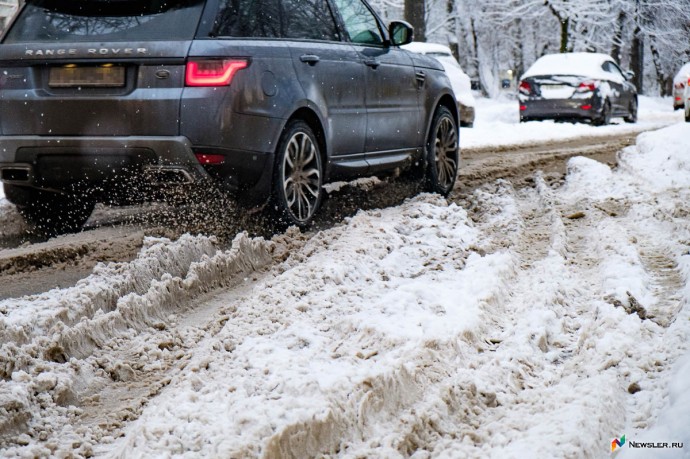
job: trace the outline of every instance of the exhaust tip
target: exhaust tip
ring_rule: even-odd
[[[28,166],[8,166],[0,167],[0,180],[7,183],[29,184],[32,180],[32,171],[31,167],[27,165]]]

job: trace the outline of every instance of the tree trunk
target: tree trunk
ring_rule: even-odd
[[[569,22],[570,22],[569,18],[560,19],[561,27],[561,36],[560,53],[564,53],[568,52],[568,46],[569,34],[568,36],[569,28]]]
[[[623,37],[623,29],[625,24],[626,16],[625,12],[621,10],[617,18],[615,32],[613,38],[613,44],[611,50],[611,55],[620,65],[622,58],[621,48]]]
[[[425,32],[426,32],[425,13],[425,0],[405,0],[404,5],[404,14],[405,20],[413,26],[414,30],[414,40],[423,42],[426,41],[426,37]]]
[[[565,16],[560,12],[547,0],[543,3],[548,7],[552,14],[559,20],[560,24],[560,53],[565,53],[569,51],[568,47],[569,45],[569,34],[570,18]]]
[[[672,77],[668,75],[664,72],[663,67],[661,61],[661,57],[655,43],[654,37],[650,37],[650,47],[652,58],[655,68],[657,76],[657,82],[659,86],[661,96],[668,96],[672,94]]]
[[[643,94],[644,53],[644,43],[641,30],[639,26],[636,26],[631,46],[631,68],[635,75],[633,82],[637,88],[638,94]]]

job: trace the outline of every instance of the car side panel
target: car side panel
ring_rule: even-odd
[[[296,74],[304,90],[306,100],[317,106],[325,121],[326,138],[331,158],[364,153],[364,135],[366,124],[364,69],[354,48],[348,43],[290,41],[289,45]]]
[[[229,87],[186,87],[182,93],[181,108],[180,133],[189,138],[193,144],[210,145],[231,150],[241,150],[267,153],[275,150],[282,127],[297,107],[298,101],[304,100],[304,92],[297,79],[292,66],[290,50],[286,43],[278,40],[197,40],[192,45],[189,58],[245,58],[250,60],[250,65],[236,73]]]
[[[422,119],[418,102],[418,94],[421,89],[416,80],[415,70],[408,52],[395,47],[377,48],[379,47],[355,45],[358,50],[365,69],[367,118],[366,149],[368,153],[386,151],[413,149],[420,144],[421,133],[419,127]],[[375,66],[367,65],[368,62],[376,62]]]

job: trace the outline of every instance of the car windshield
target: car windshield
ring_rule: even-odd
[[[203,0],[186,0],[145,2],[129,0],[68,1],[46,0],[30,0],[23,9],[5,39],[3,43],[49,42],[120,41],[193,39],[203,6]]]

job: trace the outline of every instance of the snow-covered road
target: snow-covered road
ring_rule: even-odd
[[[186,235],[179,239],[148,238],[133,261],[98,265],[90,276],[69,288],[0,302],[0,457],[229,457],[233,458],[378,457],[446,458],[609,457],[612,439],[627,436],[620,457],[690,457],[690,356],[690,281],[690,124],[680,123],[639,137],[637,145],[622,152],[616,169],[586,158],[571,158],[564,184],[551,186],[538,171],[531,187],[519,188],[499,179],[476,190],[460,204],[424,194],[389,209],[362,211],[333,228],[307,235],[292,230],[269,241],[238,234],[231,249],[221,251],[214,237]],[[684,443],[684,449],[631,448],[643,442]]]

